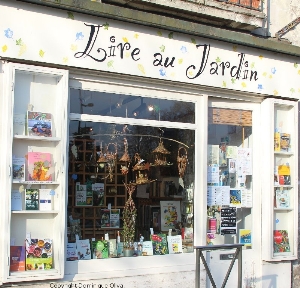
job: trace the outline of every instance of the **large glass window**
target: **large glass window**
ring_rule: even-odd
[[[71,89],[70,105],[72,114],[69,129],[69,166],[68,211],[69,220],[68,242],[74,242],[77,236],[82,239],[117,239],[119,234],[123,242],[124,216],[123,212],[129,197],[128,184],[134,187],[132,197],[136,210],[134,243],[138,244],[142,238],[144,243],[151,240],[150,234],[152,229],[154,235],[179,236],[182,241],[183,252],[193,252],[193,224],[194,162],[195,130],[182,127],[182,123],[193,123],[195,118],[195,103],[187,102],[128,96],[106,93],[99,93],[81,90]],[[132,111],[147,102],[146,110],[139,110],[139,114],[133,115]],[[81,114],[87,114],[92,115],[93,121],[83,121]],[[140,118],[135,124],[127,124],[126,118]],[[156,110],[148,111],[150,100]],[[116,106],[118,99],[123,99],[120,107]],[[121,117],[119,122],[115,123],[115,117]],[[72,227],[75,221],[77,228]],[[112,116],[112,118],[102,117],[103,116]]]
[[[208,168],[207,191],[207,244],[225,244],[244,243],[246,248],[251,248],[252,243],[251,239],[252,219],[251,209],[252,205],[252,115],[251,111],[229,109],[213,108],[209,108],[208,115],[208,149],[207,162]]]

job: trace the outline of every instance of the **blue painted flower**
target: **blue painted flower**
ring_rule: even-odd
[[[271,73],[274,74],[276,73],[276,68],[274,67],[272,68],[271,69]]]
[[[72,177],[73,180],[77,180],[77,175],[75,174],[73,174]]]
[[[76,35],[76,40],[82,40],[84,37],[83,33],[81,32],[77,32]]]
[[[184,46],[183,45],[180,49],[182,53],[187,53],[187,48]]]
[[[279,219],[276,219],[276,223],[278,224],[279,223]]]
[[[166,70],[163,68],[162,68],[158,71],[160,72],[160,76],[166,76]]]
[[[263,85],[262,84],[258,84],[258,90],[262,90],[263,89]]]
[[[9,27],[7,30],[4,30],[5,34],[5,37],[10,38],[14,37],[13,36],[13,32],[12,29],[11,31]]]

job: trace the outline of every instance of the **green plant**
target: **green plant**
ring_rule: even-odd
[[[135,235],[135,228],[137,212],[134,201],[133,202],[132,195],[135,190],[136,186],[132,184],[125,184],[124,182],[124,184],[129,195],[129,196],[125,204],[125,206],[123,212],[123,226],[122,237],[123,235],[124,248],[133,248],[133,246]]]

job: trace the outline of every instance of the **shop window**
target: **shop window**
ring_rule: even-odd
[[[208,113],[208,147],[207,162],[208,168],[207,191],[207,243],[220,245],[223,244],[244,243],[246,248],[251,248],[252,244],[251,238],[252,234],[252,173],[252,111],[215,108],[209,108]]]
[[[109,239],[117,239],[118,234],[123,242],[123,211],[129,196],[126,185],[134,185],[134,191],[132,196],[137,212],[134,241],[138,244],[142,235],[145,241],[151,241],[150,232],[153,228],[153,234],[173,235],[179,235],[182,241],[183,252],[193,252],[193,233],[194,209],[193,205],[194,181],[194,161],[195,131],[187,128],[188,124],[181,124],[194,122],[194,103],[132,96],[124,96],[122,107],[111,109],[113,101],[119,99],[120,95],[104,93],[93,94],[89,99],[90,92],[71,89],[70,105],[72,114],[69,129],[69,161],[68,218],[79,222],[79,231],[77,236],[82,239],[104,239],[108,234]],[[138,124],[126,124],[128,113],[141,102],[146,103],[150,102],[155,103],[160,103],[159,118],[151,118],[151,114],[141,117]],[[120,218],[116,221],[104,221],[103,216],[104,210],[116,211]],[[117,123],[103,118],[104,114],[96,111],[103,111],[108,108],[112,119],[119,116],[121,120]],[[79,115],[80,120],[84,114],[97,115],[92,117],[94,121],[79,121],[74,119]],[[68,242],[74,242],[76,236],[69,227]],[[164,126],[158,125],[159,119],[163,122]]]

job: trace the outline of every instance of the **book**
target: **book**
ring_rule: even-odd
[[[180,201],[160,201],[160,208],[161,220],[160,225],[161,223],[161,231],[168,231],[169,229],[173,229],[177,223],[181,221]]]
[[[110,239],[108,240],[107,240],[109,247],[109,257],[117,257],[117,244],[116,239]]]
[[[111,227],[110,226],[110,209],[101,209],[100,214],[101,228]]]
[[[28,152],[28,180],[31,181],[52,181],[52,175],[54,171],[54,167],[52,167],[52,162],[51,160],[52,156],[50,153],[38,152]]]
[[[37,189],[25,189],[25,210],[39,210],[39,190]]]
[[[52,137],[52,117],[50,113],[39,112],[27,111],[27,135],[31,136],[35,136]]]
[[[273,245],[273,252],[275,253],[279,253],[290,252],[290,246],[289,242],[288,231],[286,230],[274,230],[274,235],[273,240],[274,238]]]
[[[275,207],[278,208],[289,208],[290,206],[290,202],[289,191],[285,189],[276,189],[275,192]]]
[[[44,211],[48,211],[53,210],[53,197],[51,191],[53,190],[49,189],[39,189],[39,210]]]
[[[26,115],[23,113],[15,113],[13,116],[13,135],[25,135],[25,129]]]
[[[14,180],[21,181],[25,181],[25,158],[23,157],[13,157],[12,160],[13,179],[14,182]]]
[[[230,190],[230,206],[234,206],[239,207],[241,206],[241,198],[242,192],[241,190],[231,189]]]
[[[244,246],[252,246],[252,239],[251,230],[247,229],[239,229],[239,242],[240,244],[244,244]]]
[[[31,239],[27,238],[25,242],[26,250],[26,270],[46,270],[51,269],[53,268],[52,245],[52,240],[50,239]]]
[[[104,183],[94,183],[93,185],[92,183],[93,199],[93,205],[96,206],[103,206],[104,200]]]
[[[120,209],[111,209],[110,212],[110,227],[115,228],[120,228]]]
[[[73,261],[78,260],[78,256],[77,252],[76,243],[67,243],[67,247],[66,252],[67,255],[66,260],[69,261]]]
[[[10,246],[10,271],[25,271],[25,246]]]
[[[93,204],[93,194],[92,190],[87,190],[87,185],[83,185],[78,182],[77,184],[76,182],[76,206],[92,206]]]
[[[78,260],[87,260],[91,259],[91,247],[89,239],[83,239],[81,240],[76,240],[76,246],[78,258]]]
[[[22,194],[17,190],[12,190],[11,193],[11,210],[14,211],[21,211],[22,209]]]
[[[152,241],[143,241],[142,251],[142,255],[145,256],[152,256],[153,254],[153,248]]]
[[[280,133],[276,131],[274,134],[274,151],[279,152],[281,150],[280,145]]]
[[[177,235],[173,236],[167,236],[168,248],[169,254],[173,254],[182,253],[182,239],[181,235]]]
[[[150,235],[150,239],[152,243],[153,249],[153,255],[163,255],[168,254],[168,247],[167,238],[165,234],[152,234],[154,235]]]
[[[104,259],[109,257],[109,242],[105,240],[96,240],[91,242],[92,250],[92,255],[93,259]]]
[[[286,133],[280,133],[280,151],[285,152],[289,152],[290,148],[290,134]]]

